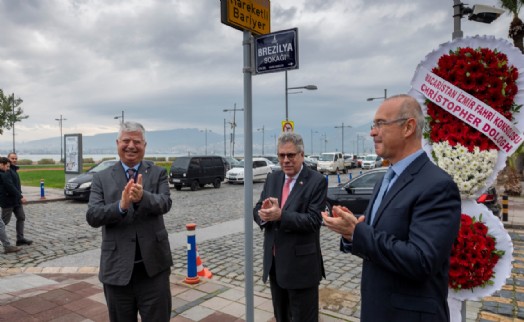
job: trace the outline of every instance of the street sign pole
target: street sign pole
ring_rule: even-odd
[[[243,70],[244,76],[244,147],[245,165],[244,170],[245,174],[244,187],[244,221],[245,239],[244,243],[245,251],[245,288],[246,310],[246,322],[254,322],[254,302],[253,285],[254,281],[253,266],[253,179],[253,170],[251,165],[253,164],[252,149],[252,70],[251,53],[253,38],[250,31],[245,30],[243,33],[243,54],[244,66]]]

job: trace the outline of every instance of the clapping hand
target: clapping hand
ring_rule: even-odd
[[[322,216],[326,227],[335,232],[341,234],[344,238],[348,240],[352,240],[353,235],[356,225],[360,223],[365,221],[365,217],[363,215],[357,219],[351,211],[347,207],[341,206],[332,206],[332,212],[333,216],[331,217],[326,211],[322,212]]]

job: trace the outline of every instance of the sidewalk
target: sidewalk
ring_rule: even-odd
[[[79,260],[69,256],[72,261],[60,260],[50,262],[48,267],[0,268],[0,319],[8,321],[108,321],[102,286],[97,277],[98,267],[85,259]],[[245,321],[245,296],[243,287],[238,287],[212,279],[201,278],[200,284],[190,285],[184,283],[185,271],[173,270],[171,277],[171,286],[173,307],[171,321]],[[501,292],[477,302],[469,301],[467,307],[467,321],[477,321],[480,317],[481,321],[514,321],[512,312],[518,311],[521,318],[520,312],[524,307],[519,307],[520,299],[524,297],[524,290],[521,289],[524,266],[519,254],[523,251],[521,244],[524,240],[524,197],[510,198],[509,203],[508,221],[503,224],[513,234],[517,231],[519,235],[514,237],[515,259],[512,277]],[[268,293],[254,292],[254,321],[273,321],[271,298]],[[39,187],[23,187],[24,194],[30,203],[51,202],[65,199],[62,189],[47,188],[42,199]],[[358,312],[356,316],[330,311],[328,305],[320,311],[320,321],[328,322],[335,321],[359,321]]]

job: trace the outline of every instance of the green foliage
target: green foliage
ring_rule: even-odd
[[[83,162],[84,164],[87,163],[94,163],[96,162],[92,159],[94,158],[83,158]]]
[[[5,96],[3,91],[4,90],[0,89],[0,135],[4,134],[3,133],[4,129],[10,130],[15,123],[20,121],[29,117],[28,115],[23,115],[23,111],[20,105],[22,104],[23,100],[19,98],[15,99],[14,94]]]
[[[29,159],[19,159],[17,163],[19,165],[32,165],[32,161]]]
[[[52,159],[45,158],[40,160],[37,163],[37,164],[42,165],[51,164],[55,164],[55,161]]]

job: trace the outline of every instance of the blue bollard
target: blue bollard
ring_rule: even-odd
[[[352,178],[352,173],[349,173],[349,180],[353,179]]]
[[[187,276],[184,281],[185,283],[190,284],[196,284],[200,282],[200,278],[197,274],[197,268],[196,261],[197,257],[196,246],[196,233],[195,235],[196,224],[192,223],[186,224],[187,234],[187,255],[188,261],[187,272]]]
[[[327,174],[325,175],[326,181],[329,185],[329,178]]]
[[[40,199],[46,199],[45,194],[44,184],[44,180],[43,177],[40,181]]]
[[[341,174],[337,173],[337,180],[340,185],[341,182],[340,175]]]

